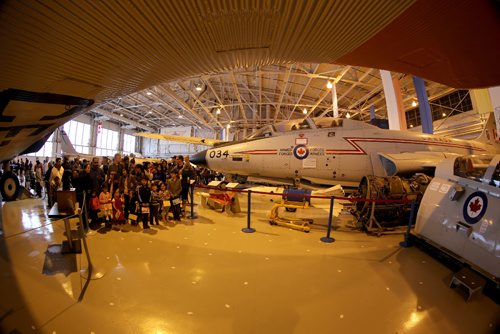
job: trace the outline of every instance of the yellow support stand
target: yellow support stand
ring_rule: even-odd
[[[278,213],[279,208],[292,209],[305,209],[309,207],[309,203],[305,201],[303,202],[297,202],[281,201],[280,203],[276,203],[271,210],[270,215],[270,225],[276,225],[286,227],[296,230],[302,231],[307,233],[311,230],[309,225],[313,223],[313,219],[301,218],[290,218],[280,217]]]

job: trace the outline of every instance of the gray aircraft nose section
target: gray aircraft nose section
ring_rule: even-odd
[[[206,158],[206,156],[207,150],[204,150],[195,154],[190,157],[190,162],[198,166],[199,167],[207,167]]]

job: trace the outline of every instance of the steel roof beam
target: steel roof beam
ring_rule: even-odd
[[[192,115],[199,121],[204,125],[213,131],[215,131],[215,129],[204,119],[197,113],[177,94],[171,89],[165,85],[162,86],[163,91],[185,110]]]
[[[92,110],[94,112],[115,120],[119,121],[123,123],[127,123],[138,128],[140,128],[150,132],[156,133],[158,131],[146,125],[145,125],[132,120],[127,119],[123,119],[123,117],[121,117],[112,112],[103,109],[103,105],[97,107]]]
[[[233,88],[234,91],[236,95],[237,99],[239,103],[239,108],[240,112],[245,120],[246,122],[247,118],[246,115],[242,102],[240,93],[238,88],[237,85],[234,73],[232,70],[229,74]]]
[[[191,90],[187,89],[180,83],[176,84],[181,88],[195,100],[201,107],[212,119],[214,121],[222,128],[223,127],[221,123],[214,117],[210,111],[201,101]]]
[[[309,78],[307,83],[303,89],[298,99],[297,98],[297,102],[294,107],[289,114],[287,118],[289,120],[293,114],[298,105],[309,86],[314,77],[312,76],[308,76],[308,78]],[[320,65],[321,64],[317,64],[314,70],[313,75],[317,71]]]
[[[316,102],[314,105],[307,113],[304,117],[305,118],[309,117],[330,92],[330,89],[327,89],[320,97]],[[351,66],[346,66],[341,72],[334,80],[334,84],[337,84],[342,78],[351,68]]]

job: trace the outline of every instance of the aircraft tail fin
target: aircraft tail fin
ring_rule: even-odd
[[[61,150],[63,154],[73,155],[77,155],[79,154],[75,149],[64,129],[60,129]]]
[[[495,123],[495,115],[492,111],[489,115],[482,133],[476,140],[480,142],[485,143],[492,146],[494,151],[500,152],[500,139],[496,124]],[[500,119],[496,121],[500,123]]]

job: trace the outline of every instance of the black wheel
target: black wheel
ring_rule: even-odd
[[[291,208],[285,207],[285,210],[288,212],[296,212],[297,209],[295,208]]]
[[[15,174],[10,171],[5,171],[0,181],[0,190],[3,200],[8,201],[12,201],[17,199],[20,189],[20,184],[18,178]]]

